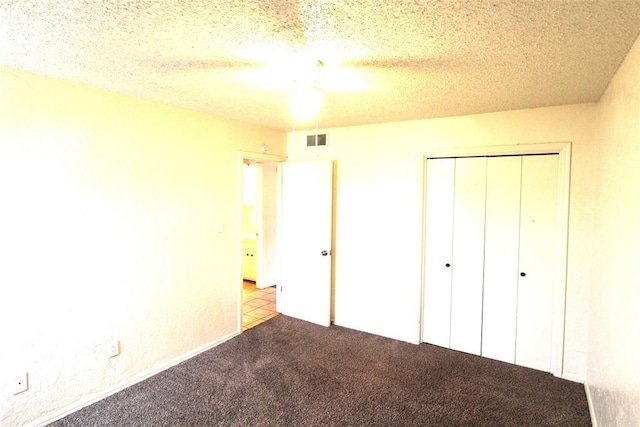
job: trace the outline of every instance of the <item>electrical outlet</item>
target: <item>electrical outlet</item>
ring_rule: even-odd
[[[14,377],[14,395],[24,392],[28,390],[28,374],[29,373],[25,372]]]
[[[113,340],[108,343],[106,347],[107,357],[110,358],[117,356],[120,352],[120,348],[119,341],[117,340]]]

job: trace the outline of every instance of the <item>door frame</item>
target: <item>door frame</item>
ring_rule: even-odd
[[[557,227],[558,244],[556,249],[557,269],[554,282],[552,308],[552,327],[551,360],[550,372],[555,376],[562,377],[563,371],[566,291],[567,273],[568,239],[569,205],[571,150],[571,142],[556,142],[552,143],[539,143],[515,145],[468,147],[444,147],[430,149],[423,157],[423,172],[422,183],[423,187],[422,245],[420,308],[419,342],[422,342],[422,332],[424,316],[423,300],[425,289],[425,266],[426,198],[427,159],[444,158],[519,155],[552,154],[558,154],[558,196],[556,217],[558,218]]]
[[[251,161],[261,163],[281,163],[287,160],[286,156],[269,154],[260,152],[242,151],[238,151],[237,160],[237,198],[236,219],[237,223],[236,244],[237,249],[236,253],[237,259],[237,298],[238,302],[237,307],[237,328],[238,332],[242,332],[242,293],[243,287],[242,258],[242,216],[243,204],[244,178],[243,168],[246,161]],[[258,280],[261,274],[261,268],[262,248],[256,245],[256,255],[258,259],[256,278]],[[278,186],[276,191],[277,205],[280,206],[281,192],[281,181],[278,177]],[[276,292],[276,303],[277,311],[279,306],[278,296]],[[280,167],[278,167],[278,174],[281,174]],[[262,229],[261,223],[257,228]],[[262,218],[259,219],[260,223]]]

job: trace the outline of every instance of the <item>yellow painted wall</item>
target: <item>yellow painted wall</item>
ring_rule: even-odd
[[[305,148],[305,132],[290,133],[288,150],[292,159],[317,157],[335,159],[336,167],[335,296],[335,324],[411,342],[419,341],[421,280],[423,173],[423,155],[439,147],[470,147],[558,142],[571,142],[572,146],[566,332],[563,376],[576,380],[583,380],[586,366],[587,326],[590,276],[595,116],[595,104],[576,105],[427,120],[327,129],[327,147]]]
[[[258,152],[265,142],[273,154],[285,154],[284,133],[9,69],[0,69],[0,320],[1,366],[0,425],[19,425],[48,417],[62,409],[73,407],[239,332],[239,247],[238,150]],[[12,392],[14,373],[29,371],[30,391],[14,396]],[[113,338],[121,341],[121,355],[110,360],[105,356],[102,345]]]
[[[592,295],[589,313],[589,356],[586,381],[598,426],[640,426],[640,39],[638,39],[607,89],[598,106],[599,120],[594,185],[595,195],[592,205],[595,214],[594,243],[592,266]]]

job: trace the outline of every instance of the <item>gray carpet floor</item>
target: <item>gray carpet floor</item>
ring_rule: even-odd
[[[281,315],[251,329],[239,336],[180,364],[51,424],[56,427],[71,426],[591,426],[583,385],[554,377],[550,374],[424,344],[414,345],[335,326],[325,328]]]

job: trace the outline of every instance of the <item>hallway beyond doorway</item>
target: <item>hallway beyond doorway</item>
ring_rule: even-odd
[[[242,304],[242,330],[244,331],[278,315],[276,311],[276,286],[263,289],[258,289],[253,281],[243,280]]]

